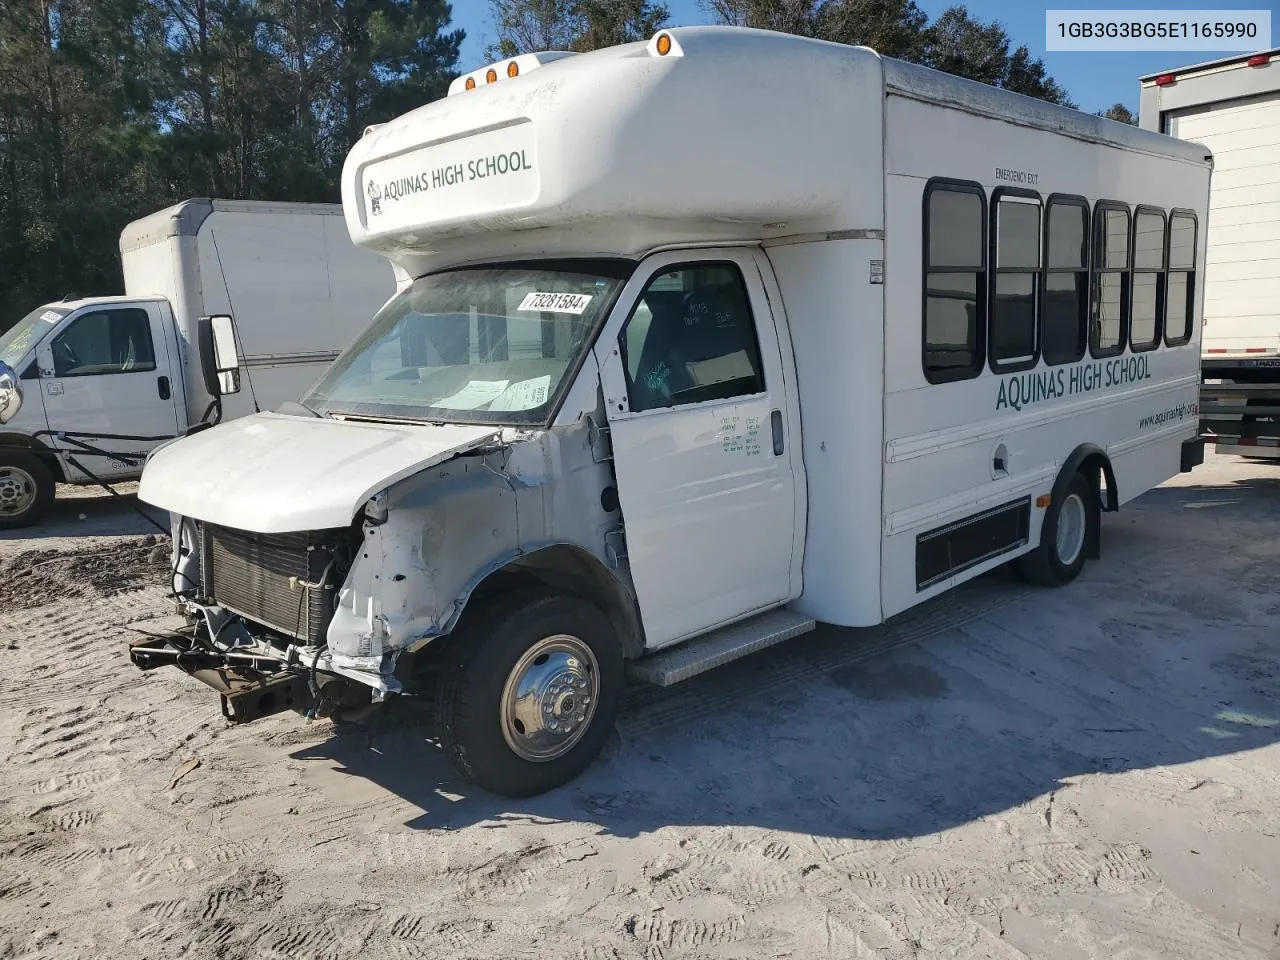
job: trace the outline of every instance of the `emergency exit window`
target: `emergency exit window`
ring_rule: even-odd
[[[1041,247],[1041,206],[1038,196],[997,189],[994,197],[995,263],[994,295],[991,309],[990,336],[991,361],[993,370],[1000,372],[1027,368],[1036,362],[1038,351],[1039,278]]]

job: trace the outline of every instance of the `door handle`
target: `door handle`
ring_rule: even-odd
[[[782,456],[784,449],[783,422],[781,410],[773,410],[771,414],[772,442],[773,456]]]
[[[171,390],[169,378],[163,375],[158,377],[157,386],[160,399],[168,401],[171,397]]]

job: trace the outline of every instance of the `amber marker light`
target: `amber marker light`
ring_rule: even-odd
[[[496,70],[493,68],[489,68],[486,73],[486,83],[491,84],[497,81],[498,77]]]
[[[506,72],[509,78],[514,78],[518,76],[519,72],[519,66],[517,62],[513,61],[508,63]]]
[[[664,33],[657,38],[656,45],[657,52],[661,56],[665,56],[670,52],[672,44],[671,37]]]
[[[474,77],[468,77],[465,82],[465,89],[470,90],[474,89],[476,87],[476,83]]]

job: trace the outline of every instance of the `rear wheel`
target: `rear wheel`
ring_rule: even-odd
[[[451,650],[441,675],[436,718],[440,741],[452,764],[465,776],[486,789],[510,797],[526,797],[545,792],[578,776],[599,753],[616,719],[623,682],[623,657],[615,630],[600,610],[582,599],[534,591],[498,597],[487,610],[462,626],[451,642]]]
[[[1063,496],[1050,504],[1041,529],[1040,543],[1036,549],[1016,559],[1013,566],[1020,577],[1030,583],[1046,586],[1059,586],[1074,580],[1083,569],[1089,530],[1098,523],[1100,511],[1097,492],[1084,474],[1076,473]]]
[[[46,513],[55,496],[55,481],[50,471],[38,457],[23,450],[0,450],[0,529],[11,529],[25,526],[35,522]]]

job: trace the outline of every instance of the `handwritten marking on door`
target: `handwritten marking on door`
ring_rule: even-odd
[[[755,456],[761,454],[760,433],[760,417],[741,417],[734,415],[726,415],[721,417],[720,429],[723,452],[729,454],[743,454],[747,456]]]

